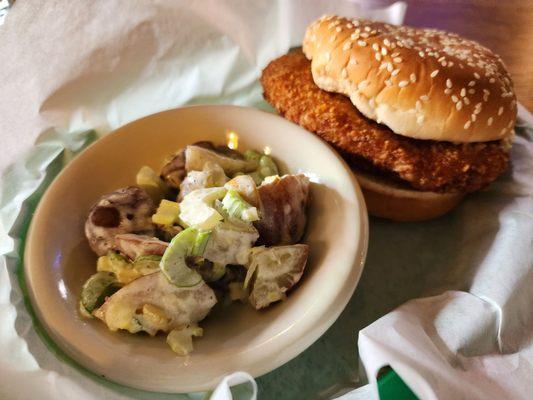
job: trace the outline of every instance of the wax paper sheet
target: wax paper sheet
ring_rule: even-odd
[[[110,0],[106,1],[53,0],[44,2],[16,1],[0,29],[0,134],[2,149],[0,168],[3,172],[0,188],[0,320],[0,399],[123,399],[127,398],[150,399],[203,398],[204,394],[168,395],[143,392],[123,387],[97,377],[66,358],[56,345],[48,339],[32,315],[24,290],[21,261],[25,233],[33,210],[45,188],[65,164],[95,138],[134,119],[159,111],[186,104],[209,103],[231,103],[266,108],[257,78],[267,62],[301,43],[305,26],[320,15],[331,12],[351,16],[360,16],[400,23],[406,7],[399,3],[386,9],[371,10],[353,1],[214,1],[186,1]],[[348,311],[327,334],[308,350],[287,365],[257,380],[262,398],[305,398],[328,397],[359,386],[356,347],[356,331],[370,321]],[[230,376],[213,395],[217,400],[228,398],[227,386],[244,375]],[[253,398],[254,386],[249,384],[234,388],[235,398]]]
[[[523,107],[518,112],[521,118],[512,150],[512,166],[508,173],[484,191],[471,196],[456,211],[444,218],[425,224],[407,224],[391,228],[389,224],[375,221],[371,226],[370,248],[365,277],[370,280],[375,265],[392,284],[373,283],[380,292],[403,286],[411,297],[430,295],[436,296],[411,301],[362,330],[359,337],[359,351],[371,381],[375,382],[378,370],[385,365],[392,366],[419,398],[427,399],[530,399],[533,385],[533,241],[533,117]]]
[[[2,142],[0,208],[0,253],[7,256],[0,258],[0,282],[0,398],[13,399],[127,399],[151,399],[202,398],[205,394],[167,395],[142,392],[107,382],[78,367],[41,333],[24,302],[24,294],[19,285],[21,247],[30,215],[43,190],[68,160],[98,136],[135,118],[184,104],[221,102],[265,107],[257,80],[261,68],[271,59],[299,44],[306,23],[325,12],[371,16],[400,23],[404,10],[402,4],[384,11],[369,11],[352,2],[240,2],[82,1],[17,2],[0,30],[1,77],[0,86],[0,137]],[[257,380],[260,399],[331,398],[345,394],[346,399],[374,399],[374,386],[367,385],[356,347],[359,331],[369,325],[359,336],[360,352],[372,384],[380,367],[391,364],[421,398],[528,398],[526,390],[532,386],[531,305],[531,287],[533,131],[519,128],[515,142],[512,169],[490,188],[467,198],[463,204],[447,216],[427,223],[398,224],[371,218],[369,251],[365,270],[355,294],[337,322],[316,343],[294,360]],[[235,398],[253,397],[252,384],[234,388]],[[243,375],[232,376],[217,390],[217,400],[228,397],[227,386]]]

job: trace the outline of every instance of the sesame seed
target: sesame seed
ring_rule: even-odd
[[[457,96],[456,95],[452,95],[451,98],[454,103],[457,103],[459,100]]]
[[[392,71],[391,74],[393,76],[394,76],[398,75],[399,71],[399,69],[396,69]]]
[[[468,121],[464,124],[464,128],[465,130],[470,128],[471,124],[471,121]]]
[[[372,46],[372,47],[375,51],[379,51],[379,45],[376,43],[375,42]]]
[[[464,105],[469,105],[470,103],[470,101],[468,97],[464,97],[463,100],[463,102],[466,104]]]
[[[446,61],[442,61],[441,64],[441,66],[446,67],[447,66],[447,62]]]
[[[453,91],[449,88],[446,88],[444,91],[445,94],[448,95]]]
[[[473,73],[475,74],[473,74],[476,79],[480,79],[480,75],[476,72]]]
[[[462,101],[458,101],[456,104],[456,108],[457,110],[461,110],[462,108]]]
[[[405,80],[401,81],[398,84],[398,86],[402,88],[407,86],[409,82]]]
[[[379,70],[385,69],[387,67],[387,63],[383,62],[385,63],[381,63],[379,67]]]
[[[342,30],[343,29],[339,26],[337,26],[336,29],[337,32],[341,32]]]
[[[498,116],[501,116],[503,112],[504,108],[503,110],[503,106],[501,106],[498,111]]]
[[[471,114],[471,118],[472,122],[475,122],[477,118],[477,115],[475,114]]]
[[[418,53],[421,58],[424,58],[425,57],[425,53],[423,51],[419,51],[419,53]]]
[[[424,102],[429,100],[429,97],[426,95],[422,95],[421,97],[420,95],[420,100],[424,101]]]
[[[358,87],[359,89],[363,89],[364,88],[368,85],[368,81],[366,80],[362,80],[364,81],[359,82]]]
[[[416,83],[416,76],[413,72],[410,76],[410,81],[414,83],[415,81]]]
[[[333,43],[336,39],[337,38],[336,35],[332,35],[330,38],[330,42]]]
[[[473,87],[476,83],[475,81],[470,81],[468,84],[469,87]]]
[[[447,88],[451,88],[452,87],[452,83],[450,79],[446,79],[446,86]]]
[[[391,58],[392,56],[393,58],[399,56],[399,52],[395,52],[391,54]]]
[[[475,92],[475,89],[469,89],[468,92],[470,94],[475,94],[476,90]]]
[[[430,77],[432,78],[436,77],[439,72],[439,70],[433,70],[435,71],[431,72]]]
[[[354,41],[352,40],[357,40],[359,37],[360,36],[356,33],[352,33],[350,37],[351,40]]]
[[[494,83],[495,82],[495,78],[490,78],[489,81],[490,83]]]
[[[389,62],[388,64],[387,62],[387,71],[392,73],[393,69],[393,64]]]
[[[368,38],[369,37],[368,33],[364,32],[363,32],[359,35],[364,38]]]
[[[375,57],[377,61],[380,61],[382,57],[380,53],[375,53]]]
[[[466,95],[466,89],[464,88],[462,88],[460,92],[460,96],[463,97],[467,96]]]
[[[419,115],[417,118],[417,122],[420,126],[422,124],[424,120],[424,116],[423,115]]]
[[[383,41],[384,45],[388,47],[389,45],[390,47],[390,43],[389,39],[385,38]]]
[[[353,24],[351,23],[347,23],[346,26],[346,28],[350,29],[353,28]]]
[[[365,31],[370,32],[371,30],[372,29],[368,26],[365,26],[364,29]]]
[[[357,61],[356,59],[351,57],[348,64],[351,65],[357,65]]]
[[[367,45],[368,44],[364,41],[360,40],[357,42],[359,46],[363,47]]]
[[[351,47],[352,43],[350,42],[346,42],[343,46],[343,48],[342,46],[343,51],[348,51]]]
[[[493,117],[489,117],[487,121],[487,125],[490,126],[491,126],[493,121]]]
[[[394,57],[393,60],[393,62],[397,63],[401,63],[402,62],[402,58],[400,57]]]
[[[392,86],[392,81],[389,79],[385,80],[386,87],[387,86]]]
[[[502,128],[500,132],[500,135],[503,135],[505,133],[506,129],[507,128]]]
[[[386,56],[388,52],[386,48],[384,47],[382,47],[381,52],[382,55],[385,56]]]

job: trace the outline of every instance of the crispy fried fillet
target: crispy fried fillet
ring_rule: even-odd
[[[354,166],[376,171],[400,180],[415,189],[426,191],[466,193],[476,191],[492,182],[506,169],[509,157],[500,142],[471,143],[459,144],[414,139],[396,134],[387,127],[364,117],[345,95],[326,92],[317,87],[312,78],[310,63],[301,52],[292,52],[273,61],[264,70],[261,79],[265,99],[281,114],[288,119],[313,132],[332,145]]]

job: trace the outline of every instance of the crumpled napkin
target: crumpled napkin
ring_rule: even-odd
[[[95,399],[150,399],[203,398],[205,394],[173,395],[148,393],[123,387],[94,376],[67,359],[55,344],[45,339],[25,305],[26,298],[19,284],[23,279],[21,271],[22,245],[31,214],[43,191],[68,160],[96,137],[139,117],[185,104],[208,103],[228,103],[265,107],[257,79],[267,62],[301,43],[305,26],[324,13],[335,12],[343,15],[364,16],[400,24],[406,5],[399,3],[385,9],[370,10],[352,1],[243,1],[178,1],[116,0],[100,2],[56,0],[52,2],[15,2],[0,30],[0,53],[2,57],[2,76],[0,80],[0,135],[2,146],[0,196],[0,366],[0,398],[33,399]],[[286,368],[280,370],[286,380],[290,375],[294,381],[302,374],[321,370],[296,359]],[[259,380],[264,394],[277,397],[277,390],[284,390],[278,378],[268,376]],[[305,392],[295,385],[287,385],[286,397],[296,392],[310,397],[316,394],[317,387],[308,384]],[[213,395],[219,400],[229,397],[227,389],[239,377],[229,377]],[[234,391],[235,397],[254,398],[254,384],[238,386]],[[345,341],[353,359],[354,339],[348,336]],[[326,379],[338,380],[338,372],[332,370]]]
[[[472,196],[451,215],[441,220],[446,226],[445,235],[432,235],[436,228],[428,225],[427,240],[416,234],[395,243],[396,232],[381,232],[378,243],[370,241],[372,246],[383,246],[385,253],[411,251],[411,266],[423,260],[426,267],[425,277],[417,277],[426,280],[424,294],[443,293],[436,296],[409,301],[361,331],[359,337],[359,353],[371,382],[375,384],[378,371],[384,366],[391,366],[420,399],[530,399],[533,384],[533,241],[533,116],[520,106],[519,113],[519,124],[512,151],[512,170],[484,191]],[[403,258],[390,258],[388,268],[409,269]],[[436,252],[428,255],[425,246]],[[418,242],[406,244],[413,239]]]

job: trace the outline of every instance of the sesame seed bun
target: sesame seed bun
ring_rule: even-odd
[[[407,188],[386,178],[352,169],[361,187],[365,200],[368,211],[371,215],[400,222],[410,222],[423,221],[435,218],[445,214],[457,206],[465,195],[458,193],[438,193],[426,191],[420,191]]]
[[[303,50],[307,58],[312,60],[313,81],[322,89],[347,95],[358,110],[367,117],[386,125],[395,133],[417,139],[457,142],[482,142],[500,140],[511,136],[516,119],[517,107],[511,79],[500,58],[485,47],[454,34],[432,29],[420,29],[364,20],[355,20],[334,16],[326,16],[308,26],[303,43]]]

